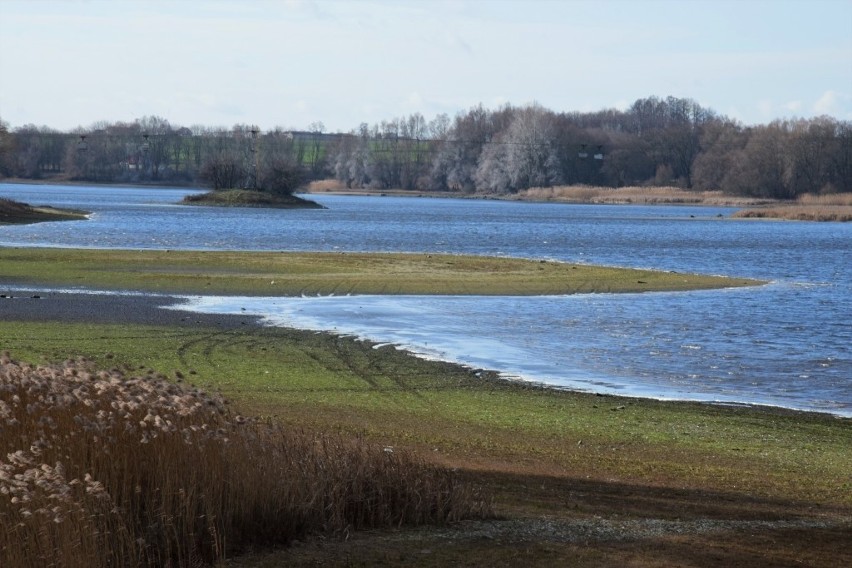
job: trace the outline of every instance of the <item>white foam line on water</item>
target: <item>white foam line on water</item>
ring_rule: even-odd
[[[0,289],[12,292],[34,292],[39,293],[72,294],[102,296],[123,296],[140,297],[163,298],[176,298],[182,300],[186,297],[166,294],[129,290],[96,290],[85,288],[73,288],[34,286],[12,285],[2,285]]]
[[[436,297],[414,296],[316,296],[303,298],[279,297],[189,296],[160,294],[136,291],[105,291],[80,288],[27,286],[3,286],[3,291],[12,292],[133,296],[165,299],[160,308],[205,313],[255,315],[266,325],[329,332],[376,342],[375,349],[387,346],[405,350],[423,359],[461,364],[470,368],[493,370],[505,379],[533,383],[552,388],[584,392],[669,400],[693,401],[731,405],[768,406],[813,412],[821,412],[852,419],[852,410],[832,407],[832,401],[814,401],[813,405],[796,405],[793,401],[781,403],[767,399],[744,400],[742,395],[707,392],[700,394],[671,385],[642,385],[633,380],[599,375],[563,367],[556,373],[551,369],[536,371],[530,352],[492,338],[448,333],[417,331],[418,324],[430,310],[431,306],[405,304],[411,301],[450,302],[471,297],[444,296]],[[398,332],[387,326],[358,324],[359,311],[364,303],[372,309],[407,321]],[[305,309],[329,303],[330,315],[308,313]],[[596,301],[601,295],[585,294],[570,296],[575,301]],[[558,299],[566,296],[544,296],[535,298],[544,301]],[[717,289],[716,293],[728,293]]]
[[[376,342],[375,349],[390,346],[407,351],[423,359],[460,364],[472,369],[486,369],[498,372],[502,378],[537,384],[555,389],[676,401],[690,401],[731,405],[764,406],[833,414],[842,417],[852,417],[852,411],[837,410],[776,403],[764,400],[743,400],[742,396],[707,393],[699,394],[672,386],[644,386],[630,380],[593,374],[566,368],[558,377],[549,372],[539,373],[525,365],[517,366],[517,361],[529,353],[517,351],[515,347],[490,339],[465,337],[463,346],[439,335],[409,330],[402,334],[392,330],[356,324],[353,320],[357,318],[359,303],[369,303],[370,308],[390,311],[396,316],[418,317],[425,308],[401,304],[404,300],[426,298],[417,296],[332,296],[297,298],[283,297],[241,297],[195,296],[182,297],[184,303],[166,306],[171,309],[194,311],[204,313],[241,314],[259,316],[265,325],[295,328],[336,334]],[[336,304],[337,313],[328,318],[308,313],[300,306],[311,307],[320,303]],[[500,363],[511,359],[515,350],[516,365]],[[452,301],[455,296],[440,296],[440,300]]]

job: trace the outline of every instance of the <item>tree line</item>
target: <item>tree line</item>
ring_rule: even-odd
[[[72,180],[103,182],[207,184],[215,189],[245,187],[290,193],[306,180],[333,177],[349,187],[506,194],[532,187],[579,184],[614,187],[672,185],[695,190],[721,190],[729,194],[790,199],[805,193],[852,192],[852,122],[827,117],[780,120],[764,125],[747,126],[701,106],[690,99],[650,97],[638,100],[625,110],[607,109],[591,113],[555,112],[536,104],[485,109],[481,104],[451,118],[444,113],[428,121],[419,113],[370,125],[364,123],[349,133],[327,134],[321,122],[313,124],[305,131],[286,131],[280,128],[263,132],[248,124],[224,128],[174,126],[161,117],[144,117],[131,123],[105,122],[67,132],[31,125],[11,128],[0,119],[0,176],[36,179],[57,176]]]
[[[155,183],[208,185],[216,189],[243,188],[247,187],[285,193],[292,192],[305,176],[320,177],[324,174],[327,145],[323,139],[321,124],[312,125],[316,131],[295,133],[278,129],[262,133],[255,126],[239,124],[227,129],[200,126],[186,127],[173,125],[161,117],[151,116],[131,122],[102,122],[70,132],[63,132],[44,126],[27,125],[12,129],[0,120],[0,176],[39,180],[54,177],[75,181],[107,183]]]

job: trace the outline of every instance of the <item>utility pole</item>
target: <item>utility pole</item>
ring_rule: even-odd
[[[250,149],[250,157],[251,163],[249,164],[248,173],[244,189],[257,190],[257,173],[258,169],[256,140],[260,131],[257,126],[253,126],[251,130]]]
[[[77,144],[78,156],[83,166],[83,179],[88,179],[88,144],[86,141],[87,135],[79,135],[80,140]]]
[[[144,141],[140,148],[142,156],[142,165],[141,163],[142,171],[142,175],[145,175],[148,169],[148,154],[150,146],[148,141],[149,135],[147,132],[142,134]]]

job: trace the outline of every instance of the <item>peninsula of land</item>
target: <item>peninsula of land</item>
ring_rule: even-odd
[[[56,208],[51,206],[44,205],[40,206],[33,206],[4,198],[0,198],[0,225],[9,224],[23,224],[39,222],[70,220],[81,220],[87,218],[88,213],[82,211]]]

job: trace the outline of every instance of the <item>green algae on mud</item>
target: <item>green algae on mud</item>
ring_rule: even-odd
[[[697,489],[812,503],[824,508],[852,508],[852,431],[849,420],[818,414],[771,409],[635,399],[562,391],[497,378],[494,374],[447,363],[424,361],[398,349],[325,333],[242,325],[231,319],[229,325],[207,326],[96,325],[80,323],[0,322],[0,350],[8,349],[15,358],[28,362],[59,361],[82,354],[104,367],[142,367],[187,380],[206,389],[221,391],[244,414],[263,416],[300,428],[351,434],[388,446],[408,447],[443,465],[477,471],[498,470],[523,474],[595,479],[647,485]]]
[[[0,248],[0,283],[39,286],[70,286],[112,290],[134,290],[164,293],[277,296],[330,294],[555,295],[578,293],[610,293],[693,290],[758,285],[763,282],[751,279],[598,266],[516,258],[437,254],[299,252],[256,252],[15,248]]]

